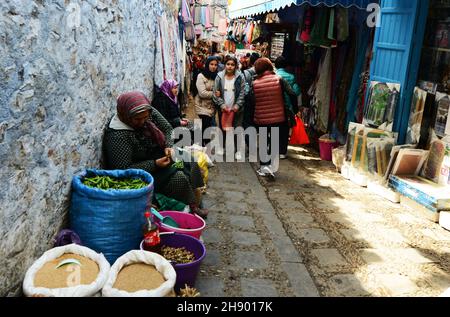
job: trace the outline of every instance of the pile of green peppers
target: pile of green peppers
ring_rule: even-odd
[[[113,177],[107,176],[97,176],[93,177],[87,177],[82,180],[83,184],[87,186],[92,188],[96,188],[104,190],[135,190],[143,188],[149,185],[149,184],[138,178],[117,179]]]

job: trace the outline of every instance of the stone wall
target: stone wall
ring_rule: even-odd
[[[0,286],[0,296],[21,295],[21,284],[27,268],[45,251],[53,245],[53,237],[67,222],[72,176],[88,167],[99,167],[101,156],[101,141],[104,127],[107,121],[115,112],[115,100],[120,93],[131,90],[139,90],[151,95],[153,82],[156,18],[164,10],[158,0],[1,0],[0,5],[0,162]]]

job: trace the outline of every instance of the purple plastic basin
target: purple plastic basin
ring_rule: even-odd
[[[174,268],[177,274],[175,287],[175,291],[178,292],[180,288],[184,288],[186,284],[191,287],[195,287],[196,278],[200,269],[201,263],[206,255],[206,249],[203,243],[198,239],[188,235],[176,233],[160,233],[161,241],[161,245],[176,248],[185,247],[189,251],[193,253],[195,257],[195,261],[187,264],[175,264]],[[140,249],[143,250],[143,241],[141,243]]]

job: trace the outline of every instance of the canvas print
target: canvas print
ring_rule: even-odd
[[[446,131],[449,124],[448,123],[448,114],[450,106],[450,96],[446,94],[443,94],[438,92],[436,95],[436,103],[437,113],[435,125],[435,129],[436,135],[440,137],[444,137],[446,135]]]
[[[428,156],[429,151],[414,149],[402,149],[399,153],[394,166],[392,174],[397,176],[402,175],[415,176],[419,175],[420,172]]]
[[[416,87],[414,91],[412,103],[409,123],[406,142],[410,144],[418,144],[420,140],[421,134],[421,130],[426,100],[427,96],[427,92],[417,87]]]
[[[379,127],[384,124],[391,127],[394,120],[395,112],[399,98],[400,92],[400,84],[375,82],[373,81],[370,85],[370,89],[368,105],[367,105],[364,118],[364,124],[373,127]]]

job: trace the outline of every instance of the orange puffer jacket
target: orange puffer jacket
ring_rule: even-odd
[[[255,113],[254,120],[257,125],[265,125],[278,124],[286,121],[286,117],[285,110],[282,87],[279,76],[271,72],[265,72],[263,76],[255,80],[253,84],[255,99]]]

